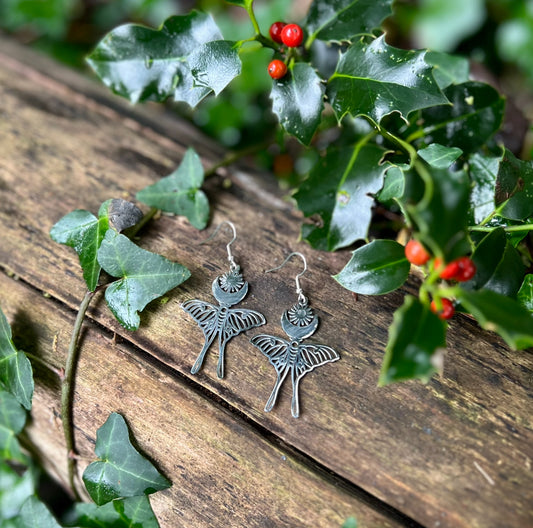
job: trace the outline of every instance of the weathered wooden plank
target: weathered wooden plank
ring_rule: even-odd
[[[236,223],[240,235],[233,249],[253,290],[243,306],[261,310],[270,324],[262,329],[280,336],[279,314],[294,302],[293,276],[299,269],[296,262],[276,273],[265,275],[261,271],[276,265],[291,249],[306,253],[311,271],[301,281],[323,322],[314,339],[339,349],[343,360],[313,371],[301,385],[303,416],[295,421],[290,416],[289,386],[281,391],[279,404],[270,415],[261,411],[274,383],[273,369],[242,335],[227,346],[227,378],[218,381],[215,372],[216,355],[211,353],[201,374],[190,377],[189,370],[204,340],[198,328],[178,306],[189,298],[210,299],[210,283],[226,266],[223,238],[199,250],[194,244],[205,238],[180,218],[163,218],[147,230],[141,244],[189,267],[194,277],[171,294],[167,305],[153,304],[143,316],[143,326],[136,334],[127,333],[111,320],[101,300],[91,314],[99,322],[217,396],[311,458],[427,526],[475,527],[528,525],[532,518],[531,446],[533,439],[530,411],[533,376],[531,354],[510,352],[497,337],[480,331],[472,321],[461,317],[452,322],[444,376],[425,386],[414,383],[379,389],[375,386],[393,309],[401,303],[401,294],[356,300],[328,277],[347,261],[347,253],[327,254],[315,252],[296,242],[298,217],[277,199],[251,183],[245,173],[230,173],[233,186],[225,191],[216,177],[208,184],[208,192],[214,204],[213,224],[228,218]],[[57,219],[77,206],[95,211],[104,199],[121,196],[133,198],[135,191],[173,169],[188,142],[176,125],[175,143],[144,126],[136,128],[123,110],[117,112],[87,96],[79,98],[81,80],[73,91],[35,74],[32,66],[21,67],[13,52],[9,61],[0,66],[0,109],[4,118],[0,125],[0,143],[8,155],[0,160],[0,225],[2,230],[1,265],[74,309],[84,293],[75,254],[50,242],[46,232]]]
[[[332,478],[308,468],[290,448],[272,444],[241,419],[205,398],[169,369],[153,362],[147,362],[144,354],[125,344],[112,343],[111,336],[90,323],[84,333],[75,393],[74,424],[77,430],[80,472],[94,457],[95,430],[104,422],[110,412],[121,412],[128,422],[137,442],[174,484],[171,489],[152,495],[152,504],[163,528],[207,526],[218,527],[338,526],[350,515],[357,515],[364,527],[392,527],[398,525],[374,510]],[[74,323],[73,313],[23,284],[0,274],[3,308],[13,325],[15,340],[44,362],[60,368],[65,359],[62,346],[54,350],[55,336],[60,344],[68,337]],[[64,481],[66,456],[59,413],[60,401],[59,380],[55,373],[33,362],[38,377],[28,438],[38,449],[44,463],[60,480]]]

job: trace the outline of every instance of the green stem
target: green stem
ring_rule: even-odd
[[[133,239],[138,233],[160,210],[156,208],[151,208],[136,225],[132,227],[125,230],[124,233],[128,238]]]
[[[387,139],[397,144],[408,153],[410,160],[410,167],[412,167],[416,161],[418,157],[416,150],[409,142],[402,139],[396,136],[378,125],[377,126],[380,134]]]
[[[527,224],[525,225],[518,225],[503,227],[503,229],[507,232],[533,231],[533,224]],[[498,227],[485,227],[480,225],[476,226],[469,227],[469,231],[486,232],[491,232]]]
[[[240,159],[251,154],[262,151],[270,145],[271,141],[264,141],[266,142],[259,143],[238,151],[229,153],[220,161],[214,164],[206,170],[204,174],[204,178],[208,178],[214,176],[219,168],[225,167],[234,163]]]
[[[76,500],[79,501],[80,497],[75,484],[76,467],[74,429],[73,424],[73,402],[74,376],[76,369],[78,354],[79,350],[77,346],[84,318],[90,302],[95,292],[87,291],[79,308],[75,322],[69,346],[64,376],[62,381],[61,404],[61,415],[63,424],[63,428],[67,452],[68,476],[71,489]]]
[[[261,33],[253,8],[253,2],[246,2],[246,4],[245,8],[249,16],[253,26],[256,36],[261,35]]]

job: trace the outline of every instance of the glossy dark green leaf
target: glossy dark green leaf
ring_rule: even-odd
[[[497,178],[496,191],[496,204],[498,205],[507,202],[501,211],[501,215],[507,218],[515,220],[524,220],[533,216],[533,162],[529,161],[523,161],[516,158],[507,148],[500,163]]]
[[[92,463],[87,467],[83,475],[83,479],[88,492],[95,503],[100,506],[118,498],[123,498],[146,495],[170,487],[171,483],[144,457],[134,448],[129,439],[129,430],[123,417],[116,413],[111,413],[106,421],[98,430],[95,451],[100,460]]]
[[[497,176],[500,163],[502,157],[487,156],[483,154],[475,153],[469,157],[469,170],[472,187],[470,202],[474,222],[478,224],[490,215],[495,210],[495,197]]]
[[[462,289],[457,297],[461,303],[476,319],[484,329],[496,332],[504,339],[509,346],[515,349],[523,349],[533,346],[533,315],[517,301],[505,296],[489,290],[469,291]]]
[[[382,386],[390,383],[412,379],[419,379],[426,382],[437,372],[442,369],[442,359],[446,344],[446,324],[426,306],[411,295],[405,297],[403,306],[396,310],[392,324],[389,330],[389,338],[378,384]]]
[[[388,169],[386,173],[383,186],[377,196],[378,201],[385,203],[398,198],[404,194],[405,190],[405,182],[404,171],[401,167],[393,166]]]
[[[0,460],[0,526],[4,526],[2,522],[17,516],[23,503],[32,495],[35,493],[37,484],[38,472],[33,465],[26,469],[22,475],[21,475],[8,464]]]
[[[525,271],[525,267],[518,252],[507,239],[505,232],[502,228],[498,228],[485,236],[476,247],[472,257],[477,269],[474,277],[464,285],[469,289],[488,289],[515,299],[522,283]]]
[[[128,330],[135,330],[139,327],[140,319],[138,312],[142,311],[148,303],[164,294],[180,284],[190,277],[190,273],[188,269],[180,264],[172,262],[163,257],[140,248],[125,236],[117,233],[113,230],[108,230],[98,252],[98,260],[103,269],[110,275],[120,279],[107,286],[105,293],[105,298],[110,309],[120,323]]]
[[[526,275],[518,293],[517,298],[518,302],[525,308],[530,312],[533,313],[533,274]]]
[[[430,51],[426,55],[425,59],[427,63],[434,66],[433,75],[437,83],[442,90],[453,84],[460,84],[468,81],[470,68],[468,59],[463,57],[441,52]]]
[[[201,189],[204,179],[204,171],[200,159],[194,150],[190,147],[186,152],[181,164],[173,173],[166,177],[138,192],[136,198],[140,201],[152,207],[176,214],[186,216],[192,225],[198,229],[205,229],[209,216],[209,205],[207,197]]]
[[[21,450],[17,437],[24,427],[27,413],[14,396],[4,390],[0,390],[0,456],[2,460],[11,460],[26,463],[27,461]]]
[[[35,496],[31,496],[25,501],[15,522],[15,526],[18,528],[62,528],[44,503]]]
[[[462,154],[462,150],[455,147],[447,147],[434,143],[423,149],[418,150],[418,155],[429,164],[436,168],[445,169],[449,168]]]
[[[431,73],[432,67],[424,61],[426,51],[407,51],[388,46],[383,36],[375,39],[369,46],[362,40],[355,43],[342,55],[336,71],[329,81],[327,91],[328,98],[339,120],[348,113],[353,116],[366,115],[377,123],[385,116],[395,111],[399,112],[404,119],[413,111],[432,106],[447,103],[447,99],[440,90]]]
[[[12,334],[11,329],[3,312],[0,307],[0,386],[2,386],[15,397],[18,402],[28,410],[31,410],[33,392],[34,388],[33,374],[31,363],[23,352],[17,350],[12,340]]]
[[[357,240],[367,238],[374,200],[369,194],[375,194],[382,186],[386,166],[378,165],[385,151],[372,143],[360,148],[347,147],[343,149],[332,149],[314,167],[309,176],[294,196],[300,209],[306,217],[319,216],[321,220],[321,226],[306,224],[302,225],[302,237],[315,248],[332,251],[350,244]]]
[[[187,59],[194,81],[195,86],[206,88],[213,91],[217,95],[237,76],[241,73],[241,69],[242,65],[235,42],[220,40],[208,42],[199,47],[190,54]]]
[[[305,145],[309,144],[320,122],[323,105],[324,88],[320,78],[312,67],[305,63],[296,63],[281,80],[273,80],[272,88],[270,96],[272,100],[272,110],[277,116],[282,127],[290,134],[296,137]]]
[[[374,240],[353,252],[350,260],[340,273],[334,277],[342,286],[351,291],[362,294],[371,295],[379,295],[391,292],[402,286],[408,277],[410,265],[405,256],[404,247],[395,241],[389,240]]]
[[[443,92],[453,105],[442,105],[422,110],[423,129],[425,133],[424,142],[429,143],[438,143],[445,146],[461,148],[465,153],[474,152],[484,145],[487,141],[501,126],[505,107],[505,99],[493,88],[487,84],[476,82],[467,82],[462,84],[450,86]]]
[[[402,205],[418,233],[421,241],[430,251],[434,255],[443,255],[447,261],[469,253],[470,249],[467,230],[470,183],[465,172],[437,169],[426,164],[421,169],[429,181],[423,180],[424,188],[424,193],[420,200],[419,194],[421,177],[414,171],[405,172],[406,182],[406,191],[401,199]]]
[[[194,79],[187,61],[188,57],[205,43],[224,39],[216,24],[209,15],[195,11],[186,15],[169,17],[159,30],[155,30],[139,25],[129,24],[118,27],[106,35],[87,59],[88,63],[105,84],[118,94],[129,99],[133,103],[148,100],[163,101],[171,96],[177,101],[183,101],[194,107],[211,91],[210,88],[194,86]]]
[[[143,495],[121,499],[116,499],[101,506],[91,503],[77,503],[73,512],[65,524],[67,526],[74,526],[78,528],[100,528],[104,527],[121,528],[159,528],[159,524],[151,507],[148,496]]]
[[[314,0],[310,6],[304,26],[309,35],[307,42],[310,42],[316,38],[328,41],[346,41],[363,34],[371,34],[373,29],[380,27],[383,20],[392,14],[392,0]]]

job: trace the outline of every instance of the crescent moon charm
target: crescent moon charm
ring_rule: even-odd
[[[217,277],[212,284],[212,292],[217,301],[222,305],[227,306],[232,306],[242,301],[247,294],[248,290],[248,283],[246,280],[239,290],[232,292],[231,289],[225,291],[220,284],[220,277]]]
[[[312,335],[316,330],[318,326],[319,322],[318,316],[314,315],[310,322],[302,326],[297,324],[293,324],[290,320],[289,310],[286,311],[284,311],[281,317],[281,324],[282,328],[289,337],[294,340],[302,340]]]

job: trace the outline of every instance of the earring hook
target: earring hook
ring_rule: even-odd
[[[289,259],[296,255],[302,259],[304,265],[304,269],[300,273],[296,275],[295,279],[296,287],[296,293],[298,294],[298,298],[299,302],[304,303],[308,302],[304,294],[300,284],[300,277],[304,275],[307,270],[307,262],[305,257],[302,253],[298,252],[291,252],[285,259],[282,264],[274,268],[264,271],[267,273],[275,271],[280,269],[285,266]]]
[[[228,225],[231,229],[233,233],[233,237],[230,241],[226,246],[228,256],[228,260],[230,264],[231,269],[235,269],[239,266],[236,264],[233,256],[230,247],[237,237],[236,229],[234,224],[229,221],[223,221],[218,225],[210,236],[200,243],[200,245],[204,244],[215,238],[221,228],[224,224]]]

